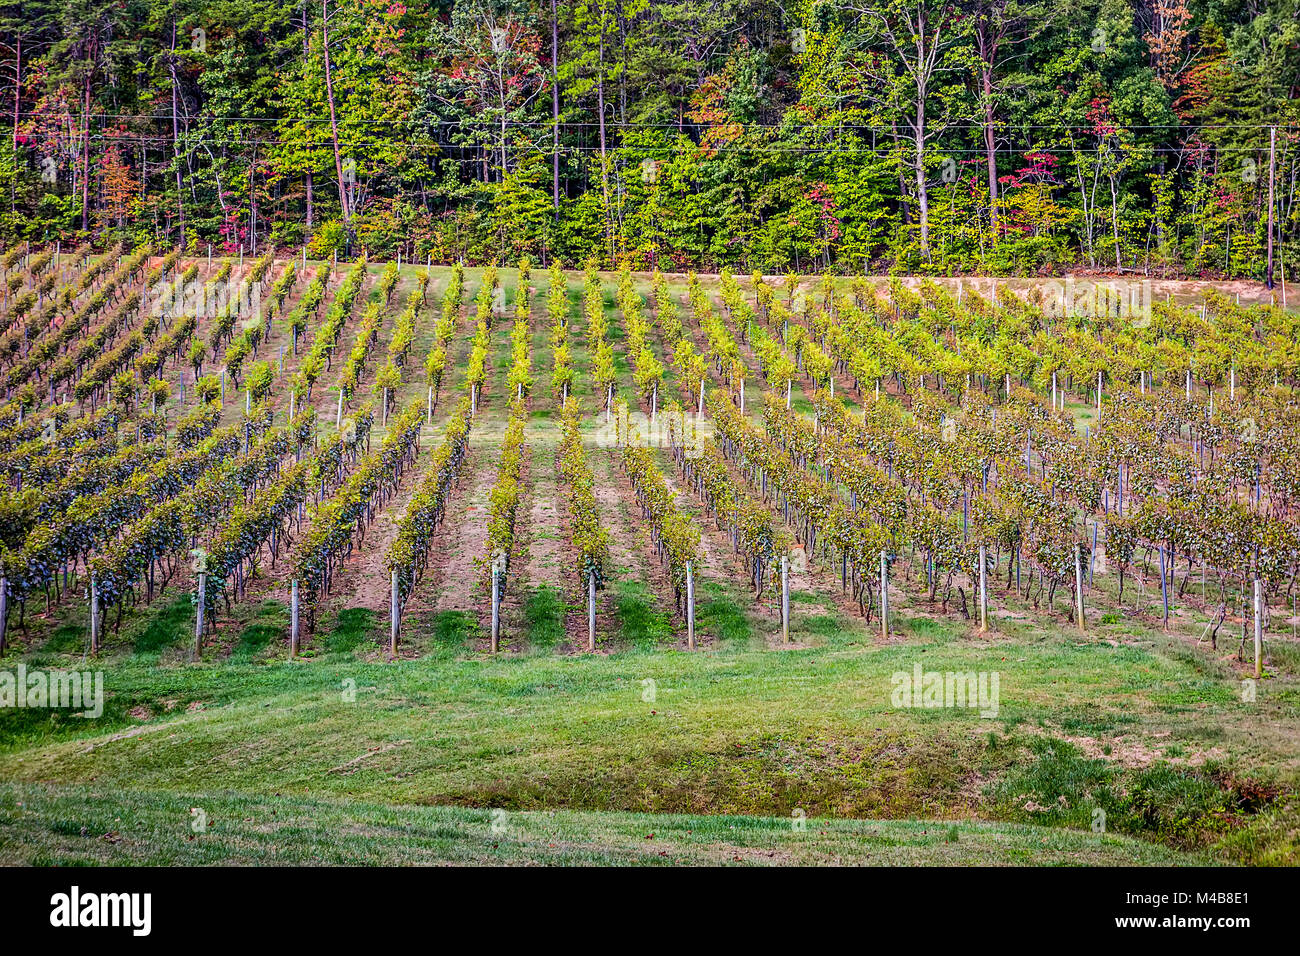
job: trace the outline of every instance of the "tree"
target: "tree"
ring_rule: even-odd
[[[930,147],[956,115],[952,108],[941,110],[942,119],[937,123],[931,118],[930,107],[934,100],[950,101],[953,93],[942,85],[962,69],[958,47],[970,33],[970,21],[956,6],[937,0],[888,0],[879,6],[847,8],[859,14],[863,42],[882,45],[894,57],[888,68],[881,66],[876,77],[884,88],[884,96],[899,115],[912,145],[909,161],[914,175],[921,256],[930,258],[928,166],[931,162]]]
[[[139,185],[132,177],[130,168],[123,160],[118,143],[112,143],[105,151],[100,167],[103,213],[106,220],[115,223],[119,230],[124,227],[132,206]]]
[[[457,5],[447,26],[435,22],[430,34],[430,47],[444,64],[427,86],[428,93],[447,109],[456,113],[463,124],[492,146],[499,177],[504,178],[510,171],[511,125],[528,127],[528,111],[548,82],[540,57],[541,40],[526,9],[509,0],[499,3],[494,0],[473,0]],[[525,134],[520,138],[527,147],[538,148]],[[483,130],[494,129],[490,137]]]

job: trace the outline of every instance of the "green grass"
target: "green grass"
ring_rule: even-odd
[[[529,646],[535,650],[542,651],[553,648],[564,639],[564,598],[557,588],[546,586],[542,586],[530,592],[524,602],[525,627]]]
[[[741,605],[714,583],[708,583],[701,588],[697,606],[697,624],[705,632],[709,634],[720,644],[727,645],[746,646],[757,639],[753,626]]]
[[[182,595],[164,606],[158,616],[150,620],[147,626],[141,629],[135,640],[135,650],[138,655],[158,654],[177,641],[177,635],[193,623],[194,611],[194,604],[189,595]]]
[[[324,645],[326,652],[333,654],[345,654],[351,652],[372,638],[378,625],[377,615],[366,609],[353,608],[340,611],[333,627],[329,632]]]
[[[624,640],[640,650],[651,650],[661,645],[672,643],[675,639],[672,619],[668,612],[660,607],[658,598],[652,589],[643,581],[623,579],[615,583],[614,607],[620,632]]]
[[[433,643],[440,649],[452,649],[460,647],[477,639],[480,630],[476,617],[469,611],[443,611],[434,616],[430,630]]]
[[[766,650],[749,611],[724,593],[701,590],[701,627],[720,638],[706,651],[672,650],[680,636],[646,584],[623,580],[612,596],[622,638],[614,654],[568,656],[549,650],[562,632],[562,596],[546,588],[530,593],[523,604],[532,654],[489,657],[475,649],[480,630],[472,612],[429,613],[403,629],[410,656],[391,664],[377,650],[386,633],[377,614],[350,608],[323,620],[314,658],[290,662],[275,628],[285,610],[272,602],[243,609],[226,656],[209,652],[200,664],[187,659],[190,621],[168,604],[144,614],[111,643],[102,663],[108,695],[104,717],[94,721],[50,709],[0,712],[0,777],[32,797],[9,841],[11,858],[114,859],[115,850],[65,840],[97,798],[135,809],[150,834],[160,807],[200,799],[232,801],[218,818],[263,819],[231,806],[302,816],[302,801],[328,801],[332,818],[356,820],[319,853],[329,860],[397,860],[402,852],[399,832],[370,852],[351,834],[406,814],[448,828],[447,839],[405,844],[413,859],[497,860],[467,846],[485,808],[527,813],[573,811],[592,844],[512,849],[504,860],[620,860],[619,836],[642,826],[631,813],[788,819],[795,810],[849,829],[826,839],[837,846],[862,827],[914,834],[906,820],[933,821],[909,851],[917,860],[1009,861],[981,842],[979,820],[1028,825],[1053,847],[1088,847],[1093,809],[1106,810],[1108,834],[1145,840],[1112,844],[1124,860],[1154,862],[1157,845],[1236,862],[1294,862],[1297,697],[1286,679],[1263,683],[1256,703],[1241,702],[1236,676],[1161,636],[1115,645],[1048,630],[1031,641],[988,635],[976,642],[957,623],[916,617],[899,621],[902,643],[880,644],[862,622],[823,604],[798,603],[795,650]],[[891,706],[891,675],[920,662],[926,670],[999,670],[1002,696],[996,720],[965,709],[909,710]],[[253,823],[225,834],[213,860],[294,859],[321,838],[303,832],[302,844],[265,842]],[[150,851],[145,839],[130,859],[196,860],[187,847]],[[719,849],[671,848],[668,859],[715,860]],[[857,861],[859,855],[821,848],[768,860],[820,859],[822,851]]]
[[[0,865],[381,865],[443,863],[467,865],[804,865],[827,864],[880,865],[956,864],[967,865],[1179,865],[1206,861],[1131,839],[1018,825],[968,822],[944,825],[931,821],[876,821],[570,812],[508,812],[497,809],[391,806],[372,803],[248,796],[226,792],[143,792],[82,786],[0,785]]]
[[[231,658],[239,660],[253,660],[265,654],[286,630],[288,624],[284,607],[278,602],[268,601],[262,603],[257,609],[255,619],[244,627],[231,651]]]

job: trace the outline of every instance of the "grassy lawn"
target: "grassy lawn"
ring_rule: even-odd
[[[726,639],[696,654],[663,648],[656,616],[634,582],[618,595],[626,652],[573,656],[552,653],[556,596],[539,592],[528,602],[528,625],[540,638],[533,653],[487,657],[474,649],[475,631],[455,612],[427,619],[422,657],[388,663],[375,653],[385,622],[366,610],[347,609],[325,620],[308,660],[290,661],[272,632],[285,610],[271,601],[242,609],[228,644],[191,663],[185,601],[161,602],[126,625],[103,660],[107,698],[104,716],[94,721],[55,710],[7,710],[0,714],[0,861],[499,861],[867,862],[1296,862],[1297,695],[1289,681],[1266,683],[1253,703],[1242,703],[1237,678],[1165,638],[1131,636],[1123,643],[1062,632],[976,638],[955,622],[901,617],[895,642],[882,644],[857,620],[803,598],[796,648],[775,651],[748,632],[743,610],[721,596],[702,595],[702,621]],[[967,708],[901,709],[891,705],[891,675],[920,663],[926,671],[998,671],[1001,697],[994,719]],[[84,667],[65,633],[56,630],[26,654],[27,666]],[[493,846],[482,836],[495,808],[515,828]],[[189,832],[190,807],[202,807],[218,824],[201,836]],[[1106,839],[1090,830],[1104,812]]]
[[[1108,865],[1204,863],[1203,859],[1127,838],[1012,824],[796,819],[554,811],[515,812],[249,796],[227,793],[164,793],[81,786],[0,785],[0,864],[73,865],[423,864],[708,865],[852,864],[859,865],[976,864]]]

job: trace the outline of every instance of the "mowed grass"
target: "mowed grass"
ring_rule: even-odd
[[[450,863],[465,865],[561,864],[566,865],[916,865],[920,864],[1161,865],[1204,863],[1206,859],[1127,838],[1011,824],[839,820],[571,812],[513,812],[442,807],[420,807],[215,793],[148,793],[91,786],[61,787],[0,784],[0,865],[384,865]]]
[[[795,649],[766,649],[725,595],[701,594],[701,629],[716,640],[695,654],[671,649],[671,623],[636,584],[622,583],[615,604],[626,629],[617,654],[565,655],[546,649],[558,636],[560,595],[538,590],[525,603],[533,653],[491,657],[476,650],[474,617],[455,611],[414,621],[404,633],[421,654],[390,663],[379,652],[387,623],[372,612],[349,608],[322,622],[306,660],[290,661],[270,630],[283,610],[270,602],[245,609],[227,650],[188,660],[189,624],[168,604],[146,612],[112,644],[103,663],[108,702],[98,721],[50,709],[0,712],[0,779],[7,781],[4,860],[183,861],[448,859],[472,862],[728,862],[732,851],[744,861],[756,848],[719,839],[714,819],[735,816],[770,856],[754,862],[1041,862],[1161,862],[1178,853],[1232,862],[1296,862],[1297,699],[1290,682],[1265,682],[1253,704],[1242,702],[1238,680],[1179,645],[1152,638],[1117,644],[1049,630],[1031,639],[976,636],[946,619],[900,618],[896,643],[879,644],[860,620],[802,601]],[[927,671],[998,671],[1001,691],[996,717],[967,708],[907,709],[892,705],[893,676],[919,664]],[[197,841],[159,836],[181,807],[206,806],[226,826]],[[480,831],[493,808],[520,820],[518,836],[485,848]],[[45,666],[82,666],[80,657],[44,646],[30,656]],[[1100,840],[1090,831],[1101,809],[1108,834],[1142,841]],[[679,834],[669,846],[641,847],[647,832]],[[545,839],[553,810],[574,832]],[[795,844],[787,829],[798,813],[813,821]],[[882,847],[849,850],[873,825]],[[93,835],[143,833],[138,839],[83,840],[80,828]],[[170,642],[153,631],[174,625]]]

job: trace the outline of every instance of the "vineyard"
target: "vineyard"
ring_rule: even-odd
[[[181,702],[262,698],[257,674],[288,667],[289,681],[331,681],[357,667],[381,696],[427,695],[487,709],[561,686],[580,696],[606,678],[651,708],[665,680],[700,688],[730,666],[752,669],[756,684],[690,704],[707,724],[739,693],[793,761],[829,759],[800,734],[852,726],[856,695],[888,708],[891,672],[946,660],[1001,671],[1001,716],[991,721],[963,712],[937,745],[959,764],[978,735],[995,729],[1026,761],[1096,763],[1117,829],[1197,852],[1251,821],[1252,843],[1223,851],[1248,860],[1285,859],[1294,852],[1300,544],[1300,313],[1207,286],[1167,282],[1136,311],[1118,295],[1107,309],[1063,310],[1033,281],[567,272],[527,261],[479,269],[401,262],[319,262],[297,255],[210,259],[164,249],[15,248],[1,255],[0,391],[0,662],[108,668],[113,727],[163,720]],[[616,773],[600,792],[554,789],[515,756],[483,780],[401,773],[382,799],[466,805],[789,815],[794,800],[827,816],[993,815],[1087,830],[1089,802],[1072,796],[1053,807],[988,744],[995,790],[971,798],[969,778],[935,782],[932,796],[828,782],[750,802],[740,782],[712,803],[691,769],[652,800],[636,772]],[[105,766],[62,749],[87,732],[65,718],[11,720],[0,776],[18,781],[84,782]],[[117,785],[181,787],[135,744],[105,775]],[[365,735],[369,774],[409,737]],[[675,744],[653,731],[632,748],[652,763]],[[1161,739],[1158,758],[1119,760],[1106,747],[1135,750]],[[275,775],[245,781],[248,791],[281,790]],[[467,666],[497,676],[467,690]],[[575,777],[601,768],[572,756]]]

